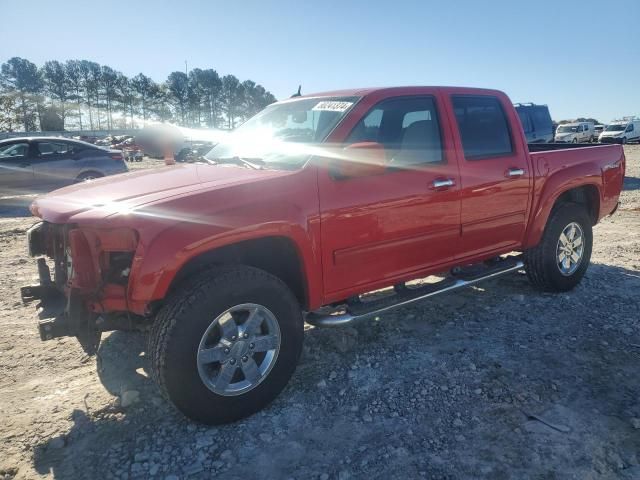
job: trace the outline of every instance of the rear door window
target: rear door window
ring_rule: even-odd
[[[452,101],[465,156],[469,160],[475,160],[500,156],[505,156],[513,153],[513,146],[507,117],[498,98],[491,96],[479,96],[453,95]]]
[[[40,141],[36,143],[36,150],[41,158],[47,158],[55,156],[62,155],[68,153],[70,149],[68,144],[65,142],[48,142]]]

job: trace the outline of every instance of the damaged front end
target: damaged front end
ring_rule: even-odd
[[[146,322],[143,316],[135,313],[141,309],[130,305],[128,294],[129,279],[138,242],[136,231],[126,228],[103,229],[81,228],[74,225],[61,225],[41,221],[27,231],[29,255],[37,258],[39,284],[21,287],[21,297],[25,304],[38,300],[39,332],[42,340],[74,335],[88,354],[96,353],[102,332],[113,330],[133,330],[143,328]],[[53,277],[51,270],[50,261],[53,267]]]

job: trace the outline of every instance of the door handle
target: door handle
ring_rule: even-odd
[[[518,168],[510,168],[507,172],[507,177],[519,177],[524,175],[525,171],[524,169]]]
[[[445,189],[451,187],[455,185],[455,183],[453,179],[437,179],[432,182],[432,188],[435,189]]]

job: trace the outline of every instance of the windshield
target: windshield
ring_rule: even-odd
[[[577,126],[573,126],[563,125],[564,126],[559,126],[557,132],[560,133],[570,133],[579,131]]]
[[[291,100],[271,105],[253,117],[226,137],[207,154],[204,158],[214,163],[218,161],[237,157],[249,160],[259,160],[261,165],[272,166],[278,165],[287,168],[298,168],[304,164],[312,152],[311,146],[322,142],[355,103],[359,97],[324,97]]]
[[[613,124],[606,127],[605,131],[624,131],[626,128],[626,124]]]

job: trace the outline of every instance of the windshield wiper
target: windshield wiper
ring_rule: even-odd
[[[242,166],[246,166],[250,168],[258,170],[264,167],[265,163],[262,159],[258,158],[247,158],[236,156],[231,157],[224,157],[211,159],[207,159],[208,162],[214,164],[234,164]]]

